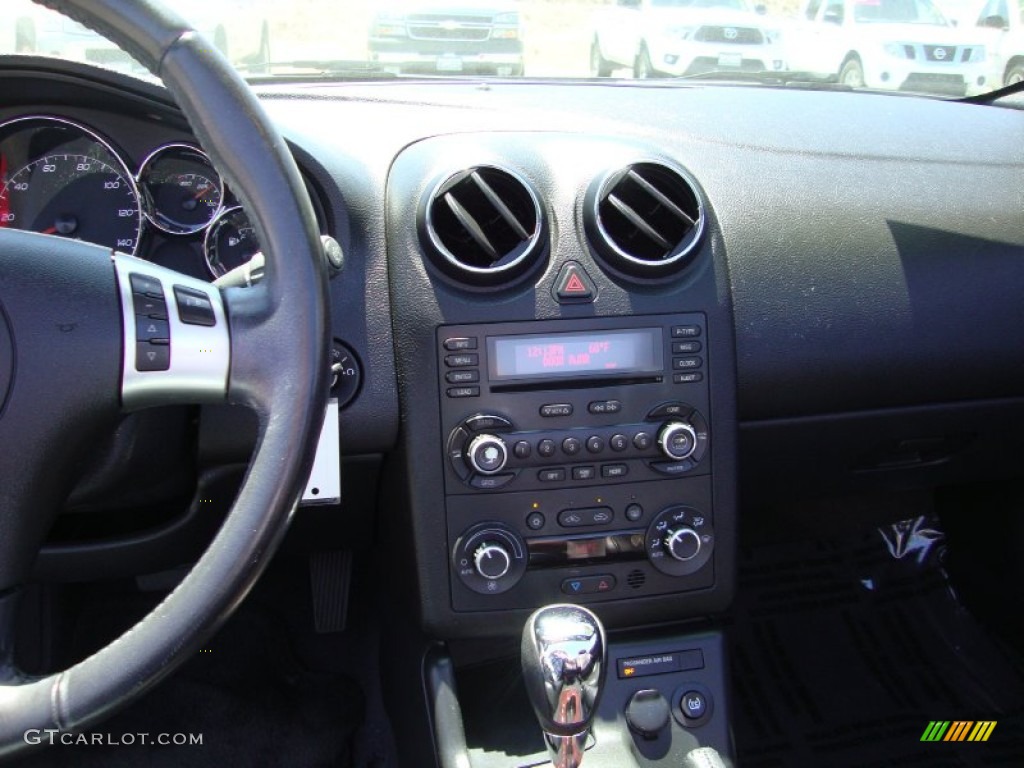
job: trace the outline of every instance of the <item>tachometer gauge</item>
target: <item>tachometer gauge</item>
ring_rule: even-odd
[[[49,117],[31,117],[12,120],[0,126],[0,226],[79,239],[130,254],[136,251],[141,233],[142,213],[136,186],[124,163],[104,140],[85,127],[62,119]]]
[[[216,278],[248,262],[261,248],[254,229],[240,205],[224,210],[214,221],[207,232],[204,244],[204,254],[211,274]]]
[[[172,234],[193,234],[203,229],[213,221],[221,207],[224,195],[222,181],[205,153],[193,146],[182,144],[171,144],[160,148],[151,154],[142,165],[137,180],[146,200],[146,215],[157,228]]]

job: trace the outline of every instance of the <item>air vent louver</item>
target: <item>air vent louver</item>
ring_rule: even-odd
[[[470,286],[494,286],[507,283],[520,276],[536,263],[542,252],[544,226],[539,201],[525,181],[509,171],[491,166],[477,166],[450,176],[426,199],[423,219],[425,244],[435,263],[450,277]]]
[[[631,589],[637,589],[643,586],[646,581],[646,574],[641,570],[637,569],[631,571],[627,576],[627,583]]]
[[[694,183],[681,172],[657,163],[637,163],[617,171],[593,188],[588,198],[585,223],[592,243],[607,266],[621,275],[637,278],[660,278],[676,273],[687,264],[702,235],[704,227],[704,209]]]

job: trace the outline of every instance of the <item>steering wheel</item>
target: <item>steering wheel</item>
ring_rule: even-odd
[[[329,333],[327,279],[312,207],[291,153],[251,92],[226,61],[183,20],[150,0],[35,0],[76,20],[113,40],[163,80],[209,155],[242,201],[254,225],[266,259],[265,278],[256,287],[223,289],[93,245],[27,232],[0,230],[0,758],[24,748],[28,729],[82,730],[147,690],[191,656],[246,595],[282,538],[311,468],[327,400]],[[66,494],[76,466],[123,412],[158,403],[233,402],[251,407],[259,417],[259,440],[240,490],[217,536],[178,587],[149,615],[116,640],[73,667],[41,679],[28,679],[14,667],[12,651],[17,590],[30,579],[33,561]],[[136,334],[137,301],[164,299],[169,318],[169,361]]]

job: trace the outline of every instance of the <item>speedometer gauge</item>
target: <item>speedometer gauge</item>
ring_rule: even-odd
[[[223,201],[223,187],[221,179],[205,153],[193,146],[182,144],[171,144],[160,148],[150,155],[143,164],[138,176],[138,183],[146,199],[146,213],[151,222],[160,229],[171,234],[192,234],[205,228],[217,216]]]
[[[104,140],[85,127],[62,119],[47,117],[32,117],[13,120],[0,126],[0,226],[79,239],[130,254],[136,251],[141,233],[142,215],[136,187],[124,163]]]

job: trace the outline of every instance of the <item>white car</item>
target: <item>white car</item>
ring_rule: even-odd
[[[946,0],[940,4],[946,14],[956,21],[959,27],[980,36],[986,43],[989,66],[993,85],[1001,82],[1006,85],[1024,81],[1024,2],[1020,0]]]
[[[787,59],[792,69],[830,78],[855,88],[901,90],[959,96],[990,90],[993,85],[984,42],[979,35],[963,30],[952,24],[930,0],[807,0],[788,40]]]
[[[595,14],[590,59],[591,73],[597,76],[609,76],[615,68],[632,67],[635,77],[700,75],[722,70],[744,72],[781,71],[784,67],[778,33],[763,14],[763,5],[756,11],[744,0],[616,0],[616,4]]]
[[[0,53],[38,54],[95,63],[112,68],[138,72],[143,69],[129,55],[98,34],[78,23],[28,0],[5,0],[5,14],[15,22],[0,37]],[[270,62],[269,22],[266,17],[252,12],[252,7],[236,0],[175,0],[174,9],[187,19],[238,67],[247,71],[262,71]]]

